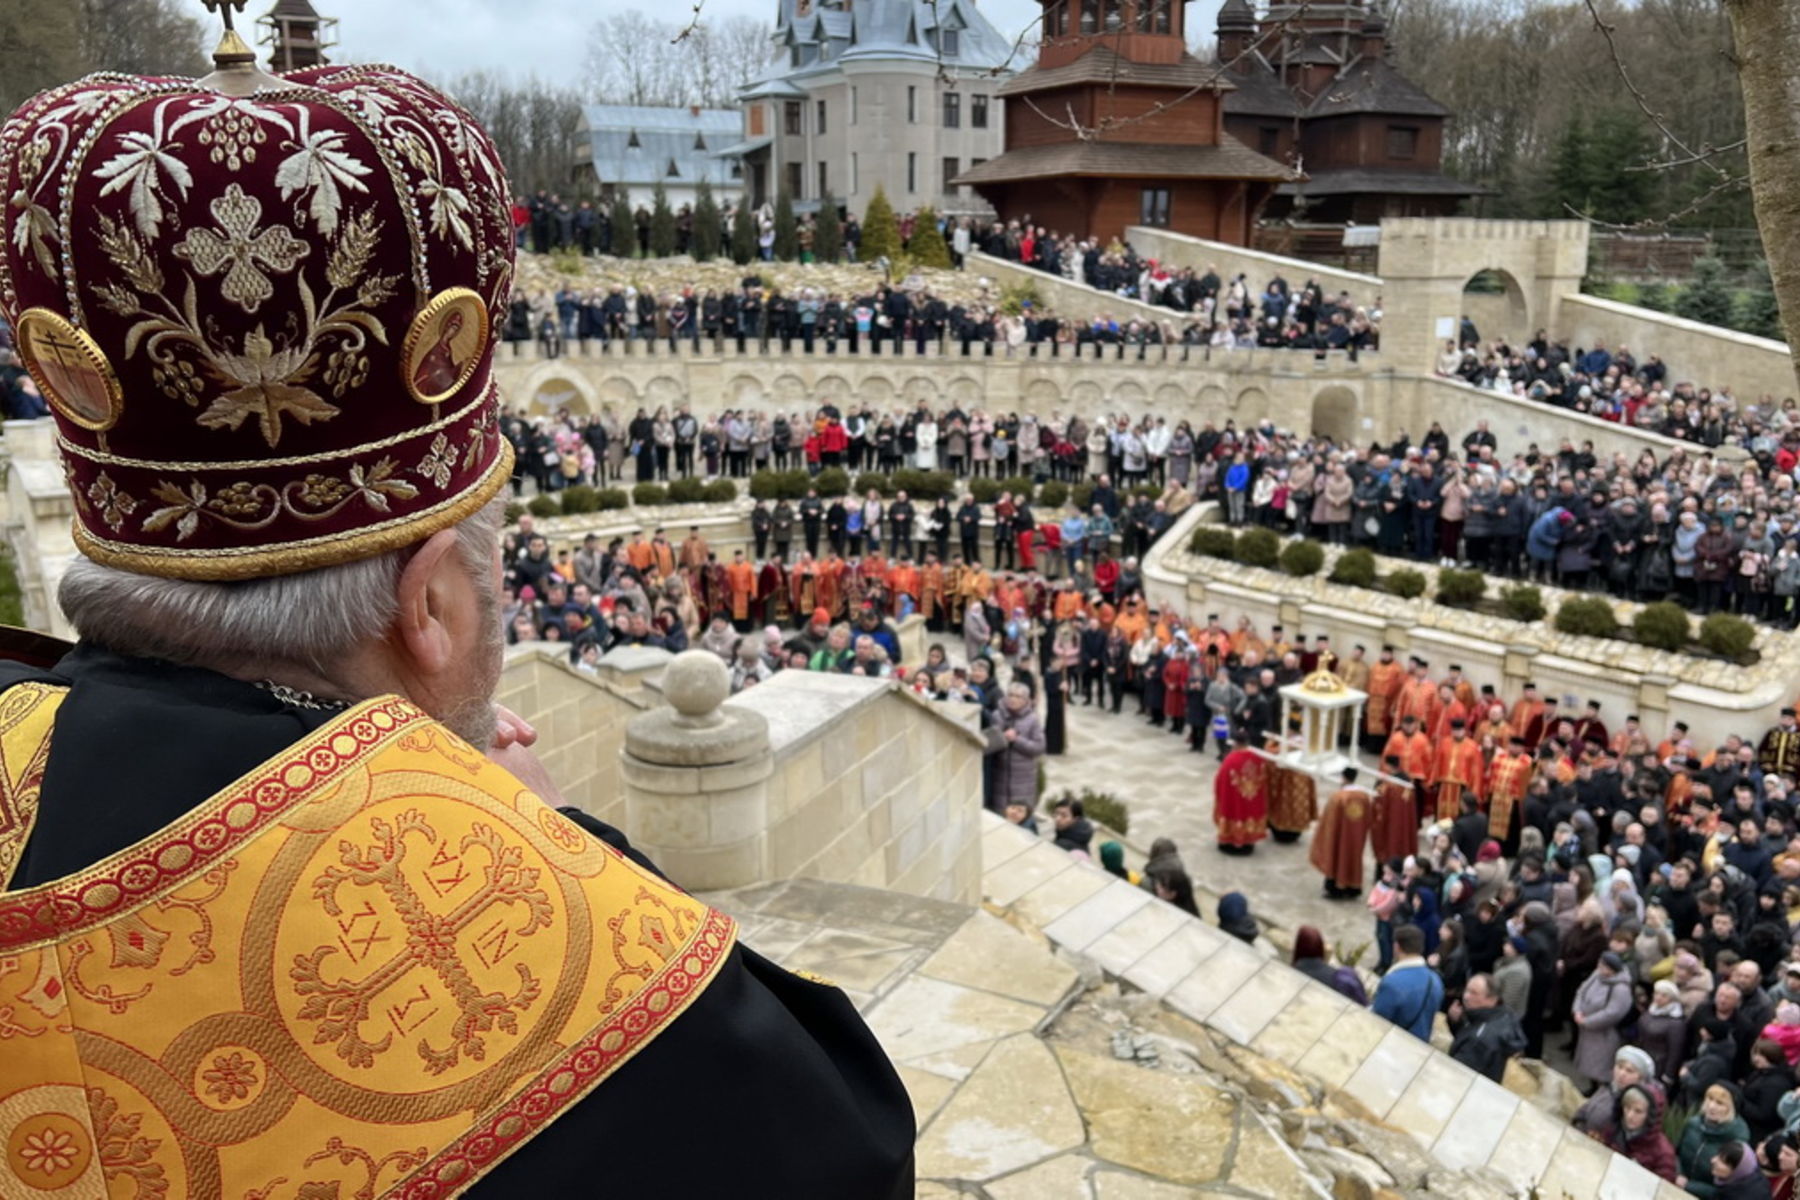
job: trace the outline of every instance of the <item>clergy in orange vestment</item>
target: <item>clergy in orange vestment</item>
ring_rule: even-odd
[[[1440,702],[1438,689],[1427,677],[1427,662],[1415,657],[1412,661],[1412,672],[1396,693],[1394,710],[1396,716],[1403,718],[1408,715],[1416,716],[1422,730],[1429,731],[1434,724]]]
[[[674,546],[669,542],[662,529],[657,529],[651,544],[653,567],[659,579],[668,579],[675,573],[677,560]]]
[[[919,593],[920,611],[925,618],[930,629],[937,631],[944,628],[944,618],[947,611],[945,569],[934,554],[928,554],[924,565],[920,572],[920,589]]]
[[[1397,858],[1404,858],[1417,852],[1419,827],[1417,788],[1413,782],[1397,783],[1384,780],[1378,785],[1373,807],[1370,831],[1371,846],[1378,864]],[[1400,757],[1392,755],[1383,758],[1386,775],[1407,778],[1407,772]]]
[[[1446,683],[1439,685],[1437,710],[1427,731],[1435,746],[1448,737],[1453,724],[1461,724],[1467,727],[1470,723],[1470,711],[1456,695],[1452,685]]]
[[[1445,682],[1451,687],[1455,698],[1462,703],[1466,711],[1475,713],[1477,696],[1475,686],[1463,676],[1461,666],[1452,664]]]
[[[750,626],[749,618],[751,605],[756,595],[757,579],[755,568],[746,561],[742,549],[734,552],[734,561],[726,567],[727,581],[730,594],[731,613],[733,621],[740,632],[747,632]]]
[[[682,567],[697,570],[704,567],[708,559],[709,547],[705,539],[701,536],[699,527],[691,527],[689,535],[680,546],[679,562]]]
[[[817,575],[818,605],[828,610],[834,619],[841,619],[845,614],[842,580],[846,567],[844,560],[834,552],[818,564]]]
[[[1513,706],[1509,715],[1509,721],[1514,731],[1523,737],[1528,737],[1528,731],[1539,717],[1543,715],[1545,705],[1539,695],[1535,683],[1527,682],[1523,685],[1523,695]],[[1527,748],[1531,748],[1528,741]]]
[[[1054,595],[1052,610],[1053,617],[1058,623],[1074,620],[1083,615],[1085,608],[1085,601],[1081,592],[1065,580]]]
[[[1368,791],[1355,785],[1358,774],[1356,767],[1346,767],[1342,774],[1342,787],[1328,799],[1314,833],[1309,854],[1311,864],[1325,876],[1325,894],[1328,899],[1343,899],[1357,896],[1362,889],[1365,851],[1372,817],[1372,797]]]
[[[625,548],[625,553],[628,563],[641,573],[648,573],[654,563],[654,552],[649,543],[645,541],[641,530],[634,532],[633,539]]]
[[[1393,707],[1399,690],[1407,678],[1403,666],[1394,660],[1394,648],[1390,645],[1383,645],[1377,662],[1369,667],[1368,699],[1365,711],[1365,730],[1372,739],[1385,738],[1395,726],[1398,717],[1393,714]]]
[[[1215,777],[1213,818],[1220,847],[1226,853],[1247,855],[1253,852],[1256,843],[1267,837],[1267,763],[1250,749],[1244,737],[1240,734],[1233,738],[1233,749],[1220,763]]]
[[[890,593],[894,616],[898,616],[902,603],[901,596],[910,597],[916,608],[921,595],[921,573],[910,561],[904,559],[888,570],[887,585]]]
[[[1514,736],[1489,764],[1487,782],[1489,835],[1500,841],[1503,854],[1510,858],[1517,856],[1523,804],[1532,776],[1532,761],[1520,737]]]
[[[1479,798],[1484,789],[1483,761],[1479,745],[1467,737],[1466,723],[1457,720],[1451,727],[1451,733],[1438,744],[1430,787],[1435,797],[1438,820],[1454,820],[1461,812],[1461,799],[1464,791],[1474,792]]]
[[[1400,727],[1391,734],[1383,749],[1383,757],[1397,757],[1408,776],[1416,780],[1425,780],[1432,777],[1435,762],[1433,746],[1429,738],[1420,728],[1416,717],[1401,718]]]

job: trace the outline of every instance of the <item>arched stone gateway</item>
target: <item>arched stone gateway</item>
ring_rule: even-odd
[[[1315,395],[1312,405],[1311,432],[1343,442],[1355,442],[1357,435],[1359,401],[1356,393],[1348,387],[1334,386],[1323,389]]]
[[[634,410],[639,402],[639,395],[636,388],[629,380],[617,375],[608,375],[603,377],[599,385],[599,395],[602,406],[611,405],[620,410]],[[629,416],[631,411],[624,411],[623,415]]]
[[[558,376],[545,379],[538,383],[526,406],[532,414],[552,414],[565,410],[577,414],[585,414],[591,411],[586,392],[580,383],[565,376]]]
[[[935,379],[921,375],[915,375],[907,380],[902,394],[907,406],[914,407],[921,403],[934,406],[939,402],[940,396],[939,384]]]
[[[893,382],[887,376],[871,374],[863,379],[854,398],[856,402],[873,406],[878,410],[891,407],[895,402],[896,392]]]
[[[1083,379],[1076,382],[1068,389],[1068,399],[1077,411],[1090,418],[1102,415],[1109,411],[1114,411],[1107,397],[1098,384],[1090,380]]]
[[[797,408],[804,404],[810,392],[805,383],[798,375],[788,372],[780,375],[775,379],[772,389],[772,400],[777,407],[784,409]]]
[[[1382,222],[1378,273],[1383,281],[1382,360],[1402,370],[1430,372],[1446,341],[1456,338],[1465,308],[1464,284],[1487,271],[1503,285],[1491,306],[1489,322],[1509,328],[1490,328],[1476,321],[1483,340],[1505,335],[1525,340],[1537,328],[1556,329],[1561,325],[1560,298],[1577,294],[1588,264],[1588,226],[1581,222],[1440,218],[1387,218]]]
[[[1027,386],[1024,395],[1026,406],[1042,412],[1055,407],[1062,400],[1062,391],[1053,380],[1042,378],[1032,380]]]
[[[1194,421],[1196,428],[1208,420],[1218,425],[1231,416],[1232,403],[1231,398],[1224,388],[1215,384],[1209,384],[1202,387],[1198,393]]]
[[[977,405],[982,397],[982,388],[975,380],[965,376],[959,376],[950,383],[947,393],[951,402],[966,411]],[[1051,384],[1053,397],[1059,395]]]
[[[1189,401],[1188,394],[1177,384],[1163,384],[1157,388],[1152,398],[1153,405],[1170,413],[1177,417],[1185,417]]]
[[[1147,407],[1147,395],[1145,390],[1140,384],[1129,380],[1117,384],[1112,391],[1112,403],[1127,412],[1138,413]]]
[[[1267,395],[1261,388],[1251,387],[1239,391],[1234,405],[1236,417],[1241,425],[1254,424],[1270,414],[1270,403]]]
[[[1472,275],[1463,286],[1461,318],[1472,325],[1478,341],[1484,344],[1502,338],[1515,346],[1528,342],[1535,328],[1527,297],[1518,279],[1509,271],[1499,268],[1486,268]]]
[[[814,402],[820,405],[831,404],[843,410],[853,393],[850,383],[841,374],[825,374],[816,381],[813,391]]]

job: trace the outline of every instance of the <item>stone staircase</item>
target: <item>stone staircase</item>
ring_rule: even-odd
[[[1227,1042],[1285,1070],[1323,1096],[1322,1109],[1359,1113],[1411,1136],[1437,1169],[1499,1177],[1521,1194],[1580,1200],[1679,1200],[1685,1193],[1572,1129],[1560,1120],[1286,965],[991,814],[983,814],[983,892],[988,905],[1041,933],[1058,951],[1090,960],[1104,972]]]

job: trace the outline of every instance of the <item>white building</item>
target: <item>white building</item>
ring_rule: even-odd
[[[777,59],[742,90],[741,138],[727,151],[742,157],[745,186],[753,203],[769,201],[784,187],[799,211],[815,210],[823,190],[860,216],[879,183],[898,212],[928,205],[947,212],[986,212],[991,210],[971,189],[950,187],[946,181],[1002,152],[1004,129],[998,91],[1016,66],[1012,44],[967,0],[778,0]]]
[[[742,116],[737,110],[613,105],[585,105],[575,133],[576,173],[608,199],[619,189],[625,190],[631,207],[650,206],[655,185],[662,182],[673,210],[693,202],[701,180],[710,182],[716,202],[723,208],[743,194],[744,165],[737,155],[719,153],[741,139]]]

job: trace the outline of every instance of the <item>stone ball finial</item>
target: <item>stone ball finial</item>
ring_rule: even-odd
[[[701,726],[716,724],[722,719],[718,710],[730,694],[730,672],[722,660],[710,651],[696,649],[683,652],[675,656],[664,670],[662,685],[663,694],[678,714],[678,720],[684,725]]]

